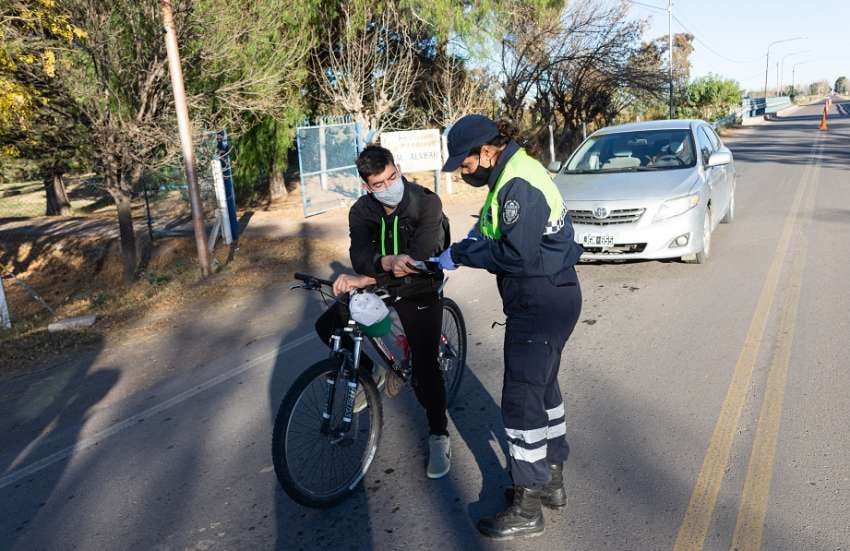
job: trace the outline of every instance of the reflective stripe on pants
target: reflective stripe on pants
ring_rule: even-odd
[[[581,300],[580,291],[577,286],[555,287],[546,278],[522,279],[500,279],[500,288],[507,317],[504,348],[505,369],[502,396],[502,412],[510,456],[510,467],[514,484],[527,487],[540,487],[549,481],[548,463],[558,463],[566,460],[569,452],[566,436],[565,413],[563,399],[557,378],[563,348],[578,319]]]

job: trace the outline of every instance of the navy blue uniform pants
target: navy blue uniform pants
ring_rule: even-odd
[[[497,280],[507,319],[504,346],[505,369],[502,396],[502,414],[509,445],[511,474],[515,485],[536,488],[549,482],[548,463],[564,462],[570,452],[567,441],[563,399],[557,378],[563,349],[579,318],[582,298],[579,283],[570,283],[560,286],[553,285],[548,278],[528,278],[499,276]]]

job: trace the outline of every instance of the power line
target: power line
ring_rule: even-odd
[[[666,8],[634,0],[627,0],[628,3],[647,8],[652,9],[663,12],[667,12]]]
[[[674,14],[673,19],[677,21],[682,28],[684,30],[693,36],[695,41],[699,43],[716,56],[726,61],[737,64],[752,64],[760,60],[760,58],[756,58],[748,60],[738,60],[730,58],[720,53],[709,45],[708,43],[701,39],[692,31],[688,27],[679,17]]]
[[[694,40],[699,43],[716,56],[728,62],[739,64],[750,64],[761,60],[757,58],[747,60],[739,60],[731,58],[720,53],[709,44],[698,36],[694,31],[690,30],[686,25],[675,13],[671,15],[684,30],[694,36]],[[661,12],[667,12],[666,8],[656,5],[643,2],[636,0],[625,0],[630,4]]]

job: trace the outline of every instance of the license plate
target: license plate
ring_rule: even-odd
[[[588,248],[610,248],[614,246],[614,236],[608,235],[584,234],[581,241],[582,246]]]

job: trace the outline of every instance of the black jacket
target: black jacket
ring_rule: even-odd
[[[513,178],[502,186],[498,193],[499,213],[506,214],[505,204],[511,200],[513,206],[511,218],[498,220],[501,236],[498,240],[487,239],[480,235],[474,235],[453,245],[451,254],[454,261],[461,265],[486,269],[495,274],[510,277],[547,277],[556,285],[578,282],[574,267],[583,251],[574,240],[574,231],[569,217],[565,216],[563,227],[555,233],[544,236],[544,230],[550,215],[550,209],[543,193],[521,178]],[[520,148],[515,142],[510,142],[500,155],[488,181],[488,185],[492,190],[508,161]]]
[[[392,255],[396,252],[395,231],[397,217],[398,238],[397,249],[398,254],[407,254],[415,260],[425,260],[442,252],[450,243],[448,219],[443,213],[441,200],[435,193],[405,179],[403,198],[392,214],[387,214],[383,206],[370,193],[360,197],[351,208],[349,214],[350,242],[350,256],[353,268],[359,274],[375,277],[379,285],[387,288],[395,296],[411,296],[434,291],[439,288],[443,278],[442,273],[432,277],[420,276],[409,276],[399,279],[382,270],[380,260],[383,254]],[[383,220],[384,231],[383,250],[381,237]]]

